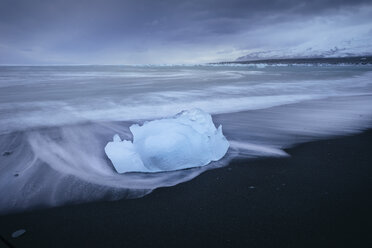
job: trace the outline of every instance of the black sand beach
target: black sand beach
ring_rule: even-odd
[[[161,188],[140,199],[84,204],[3,216],[0,217],[1,247],[190,247],[372,247],[371,233],[372,229],[372,196],[372,130],[357,135],[307,143],[287,150],[292,157],[234,161],[227,167],[209,171],[190,181],[170,188]],[[17,238],[11,238],[11,234],[18,229],[25,229],[27,233]]]

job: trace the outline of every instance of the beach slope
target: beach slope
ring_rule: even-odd
[[[158,189],[141,199],[102,202],[56,208],[3,216],[0,217],[0,232],[2,239],[13,247],[201,247],[371,247],[372,215],[372,182],[372,130],[356,135],[307,143],[286,150],[291,156],[287,158],[281,158],[233,161],[229,166],[220,169],[208,171],[188,182],[172,187]],[[11,238],[11,234],[18,229],[25,229],[26,233],[17,238]]]

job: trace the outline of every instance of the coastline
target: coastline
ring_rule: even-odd
[[[259,58],[249,60],[242,58],[240,60],[211,63],[212,64],[221,64],[225,65],[234,64],[249,64],[254,65],[259,64],[276,65],[280,64],[295,65],[311,65],[309,64],[316,65],[372,65],[372,56],[367,55],[365,56],[359,56],[337,57],[313,57],[291,58],[273,58],[263,59],[265,58],[257,59]]]
[[[305,143],[286,150],[291,156],[287,158],[264,158],[253,160],[236,160],[231,162],[229,166],[205,172],[192,180],[172,187],[155,189],[153,193],[139,199],[92,203],[0,216],[0,236],[14,247],[205,247],[327,247],[335,246],[346,247],[368,246],[372,245],[369,235],[372,228],[371,198],[372,186],[372,162],[372,129],[359,134]],[[19,229],[25,229],[26,233],[18,238],[11,238],[11,233]]]

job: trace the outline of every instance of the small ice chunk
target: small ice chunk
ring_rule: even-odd
[[[132,142],[125,140],[121,141],[120,137],[116,134],[113,138],[113,142],[110,142],[106,145],[105,150],[106,155],[109,157],[115,168],[118,173],[122,173],[130,171],[137,171],[137,170],[141,171],[145,170],[141,159],[136,151],[134,146],[133,146]]]
[[[25,229],[20,229],[12,233],[11,237],[13,238],[17,238],[24,234],[26,231]]]
[[[108,143],[105,148],[106,155],[108,156],[118,173],[133,172],[154,172],[169,171],[201,166],[220,159],[225,155],[230,145],[222,133],[222,125],[217,130],[213,123],[211,115],[199,109],[193,109],[189,111],[184,111],[170,118],[161,119],[147,122],[140,126],[136,124],[132,125],[130,129],[133,135],[133,142],[125,140],[122,141],[117,134],[114,136],[113,141]]]

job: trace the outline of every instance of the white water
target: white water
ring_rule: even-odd
[[[240,157],[248,158],[260,156],[289,156],[282,149],[294,144],[315,139],[355,133],[370,127],[372,118],[372,66],[278,67],[240,67],[224,66],[210,67],[206,66],[142,67],[77,66],[73,67],[0,67],[0,156],[0,212],[4,213],[33,208],[46,207],[104,199],[108,200],[140,197],[159,187],[171,186],[192,179],[204,171],[226,165],[231,158]],[[224,134],[231,145],[226,157],[222,160],[203,167],[156,174],[133,173],[121,175],[116,173],[103,149],[117,132],[122,139],[133,140],[129,127],[135,122],[171,116],[185,109],[190,109],[195,107],[211,113],[216,126],[223,124]]]

